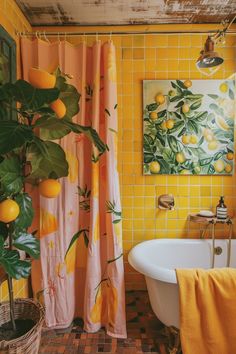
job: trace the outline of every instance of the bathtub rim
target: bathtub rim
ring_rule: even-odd
[[[145,245],[150,244],[154,242],[157,243],[161,243],[172,244],[177,243],[200,244],[205,243],[211,244],[213,240],[209,239],[180,239],[176,238],[176,239],[163,238],[161,239],[153,239],[141,242],[133,247],[129,252],[128,257],[128,261],[131,266],[137,271],[147,277],[157,280],[173,284],[177,284],[177,281],[175,269],[170,269],[162,267],[146,262],[143,257],[138,257],[141,248]],[[216,241],[227,241],[227,239],[216,239]]]

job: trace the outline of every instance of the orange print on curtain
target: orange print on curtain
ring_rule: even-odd
[[[58,230],[58,225],[56,217],[45,209],[41,208],[40,211],[40,228],[39,237],[42,238]]]
[[[77,241],[73,243],[73,244],[70,248],[66,255],[65,260],[65,262],[67,274],[73,273],[75,270],[76,261],[77,245]]]
[[[100,284],[96,294],[95,301],[95,303],[92,308],[90,318],[93,323],[102,323],[106,318],[106,316],[111,327],[114,327],[117,313],[118,305],[118,294],[116,289],[112,284],[110,280],[108,279],[109,280],[105,280]]]
[[[70,152],[68,151],[66,151],[66,157],[69,167],[69,171],[68,178],[71,184],[77,182],[78,178],[78,170],[79,166],[77,157]]]

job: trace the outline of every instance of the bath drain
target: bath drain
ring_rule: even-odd
[[[220,247],[215,247],[214,250],[214,252],[216,255],[220,255],[222,252],[222,248]]]

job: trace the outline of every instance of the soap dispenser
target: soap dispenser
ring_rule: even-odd
[[[224,203],[224,198],[225,197],[221,196],[218,204],[216,208],[216,217],[219,219],[226,219],[227,217],[227,208],[225,204]]]

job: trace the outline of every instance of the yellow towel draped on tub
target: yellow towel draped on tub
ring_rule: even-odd
[[[183,354],[236,354],[236,269],[230,268],[219,268],[210,270],[196,269],[177,269],[176,273],[179,286],[180,322],[180,331],[181,343]]]

